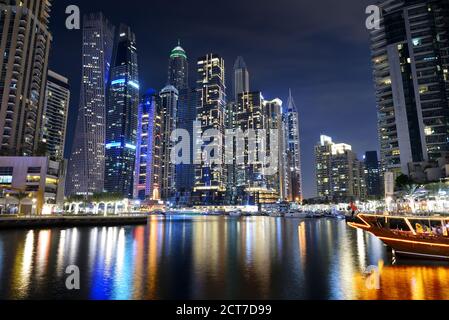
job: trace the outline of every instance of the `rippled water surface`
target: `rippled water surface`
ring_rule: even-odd
[[[151,217],[147,226],[79,228],[65,229],[0,231],[0,299],[248,299],[449,299],[449,264],[398,260],[393,264],[393,259],[381,242],[367,234],[348,227],[344,221],[330,220],[304,220],[260,217],[246,218],[212,217]],[[71,264],[80,268],[81,289],[77,291],[67,291],[65,284],[67,276],[66,269]],[[378,283],[372,279],[366,279],[363,274],[371,265],[380,269],[380,278]],[[373,288],[373,284],[379,284],[378,289]]]

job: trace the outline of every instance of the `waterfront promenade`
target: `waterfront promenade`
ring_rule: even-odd
[[[133,225],[147,225],[148,215],[137,214],[129,215],[99,216],[22,216],[24,217],[15,216],[0,217],[0,229],[27,228],[61,227],[95,226],[110,226]]]

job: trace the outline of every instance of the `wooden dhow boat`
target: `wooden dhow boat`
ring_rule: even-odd
[[[364,214],[358,214],[355,218],[347,220],[349,226],[369,232],[391,247],[396,255],[427,259],[449,260],[449,217],[437,216],[424,217],[418,216],[411,216]]]

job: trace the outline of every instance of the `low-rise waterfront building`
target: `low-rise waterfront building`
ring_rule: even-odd
[[[47,157],[0,157],[0,188],[3,195],[2,204],[2,212],[40,215],[52,213],[58,205],[63,205],[64,197],[65,171],[65,163],[51,160]]]

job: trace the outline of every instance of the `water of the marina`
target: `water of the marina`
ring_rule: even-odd
[[[328,219],[306,220],[260,217],[246,218],[212,217],[151,217],[147,226],[77,228],[66,229],[0,231],[0,299],[449,299],[449,265],[444,263],[409,261],[393,261],[392,256],[380,241],[369,235],[351,228],[342,221]],[[69,265],[77,265],[80,270],[81,287],[79,291],[68,291],[65,284],[67,276],[65,272]],[[372,288],[373,281],[366,281],[362,274],[371,266],[380,266],[380,289]]]

